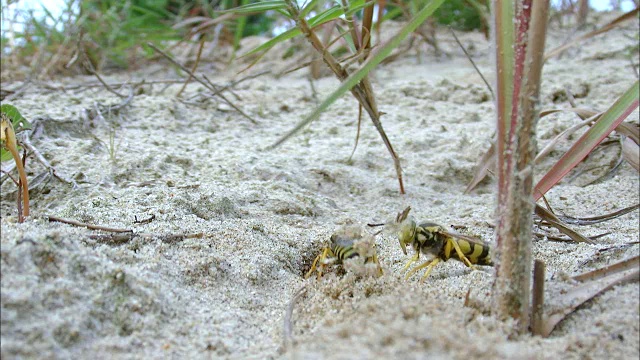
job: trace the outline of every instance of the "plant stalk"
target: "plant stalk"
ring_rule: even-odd
[[[539,113],[538,108],[540,78],[543,60],[549,0],[538,1],[525,0],[517,3],[517,11],[504,2],[494,1],[496,25],[504,26],[510,12],[516,18],[515,32],[500,34],[501,29],[497,26],[496,43],[498,72],[502,71],[506,61],[512,61],[512,79],[502,78],[502,87],[499,80],[499,91],[503,90],[506,82],[511,81],[512,91],[498,95],[498,185],[498,218],[496,230],[498,252],[497,271],[494,287],[493,307],[497,316],[503,319],[512,318],[518,321],[517,331],[522,334],[528,329],[530,320],[531,246],[534,204],[533,197],[533,170],[536,148],[535,130]],[[514,51],[511,60],[503,56],[504,46],[511,46]],[[512,36],[512,43],[505,41],[504,36]]]
[[[364,108],[366,110],[380,135],[384,143],[392,157],[397,175],[401,194],[405,194],[402,176],[402,171],[399,159],[383,129],[372,89],[367,76],[365,76],[360,83],[356,84],[351,90],[353,95]],[[297,6],[290,0],[286,0],[290,14],[296,22],[297,26],[311,44],[322,56],[323,60],[341,82],[349,77],[349,74],[331,54],[324,46],[322,42],[309,26],[305,19],[301,17]]]
[[[5,146],[11,153],[14,159],[20,179],[19,184],[22,188],[23,208],[22,214],[25,217],[29,216],[29,196],[27,179],[23,164],[18,152],[16,139],[14,131],[10,121],[2,119],[5,126],[4,125],[2,130],[3,134],[3,139],[5,139]]]

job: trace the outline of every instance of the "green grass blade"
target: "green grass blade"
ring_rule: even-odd
[[[21,115],[19,111],[15,106],[8,104],[2,104],[0,107],[0,113],[4,114],[11,122],[13,127],[17,133],[23,130],[31,129],[31,124]]]
[[[286,10],[286,3],[281,0],[272,0],[268,1],[263,1],[244,5],[234,8],[228,10],[218,11],[222,13],[228,12],[240,14],[259,13],[268,11],[272,10],[275,11],[282,10]]]
[[[445,0],[433,0],[422,9],[389,41],[385,44],[379,47],[376,51],[371,53],[369,58],[362,65],[359,69],[342,82],[341,86],[328,97],[309,115],[275,143],[270,147],[273,148],[281,144],[317,118],[339,98],[354,87],[357,84],[374,68],[388,56],[400,43],[429,17],[434,13]]]
[[[237,51],[240,45],[240,41],[241,41],[245,26],[247,22],[247,16],[243,16],[238,18],[235,31],[233,43],[233,51],[231,61],[235,58]],[[249,0],[242,0],[241,3],[242,6],[248,5]]]
[[[637,80],[599,119],[558,161],[537,184],[535,188],[534,195],[535,200],[537,200],[559,181],[572,169],[580,162],[607,136],[630,114],[638,107],[640,95],[639,92],[639,83]]]
[[[295,37],[301,34],[300,30],[296,28],[292,28],[271,39],[263,44],[241,55],[240,58],[254,54],[262,51],[266,52],[279,43]],[[337,6],[335,6],[311,18],[308,22],[311,27],[315,27],[336,19],[343,15],[344,13],[343,9]],[[358,6],[359,9],[372,2],[367,3],[363,0],[358,0],[354,2],[354,6]]]
[[[312,0],[301,10],[300,15],[302,17],[306,17],[316,6],[319,0]]]

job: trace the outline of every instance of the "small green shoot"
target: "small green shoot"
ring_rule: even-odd
[[[4,104],[0,106],[0,118],[1,116],[0,129],[1,133],[0,135],[2,146],[0,159],[4,161],[12,157],[16,164],[20,179],[19,184],[22,188],[21,190],[23,199],[22,215],[20,213],[20,220],[29,215],[29,197],[27,177],[23,165],[23,161],[20,157],[18,143],[16,137],[16,132],[31,128],[29,123],[20,113],[16,107],[8,104]]]

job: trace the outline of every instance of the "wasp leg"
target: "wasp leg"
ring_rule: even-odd
[[[474,270],[478,270],[477,269],[464,254],[459,246],[456,241],[450,240],[452,244],[461,261],[464,263],[469,267]]]
[[[383,271],[376,254],[374,254],[373,257],[373,262],[377,265],[378,271],[379,276],[383,275]]]
[[[406,274],[405,279],[406,280],[412,275],[416,272],[428,266],[429,266],[428,272],[429,272],[433,265],[437,264],[439,261],[438,257],[428,261],[414,268]]]
[[[326,247],[323,252],[321,256],[320,265],[317,277],[317,280],[320,280],[325,264],[326,266],[325,261],[330,251],[333,257],[333,253],[330,248]]]
[[[416,252],[415,254],[405,266],[403,269],[403,271],[407,270],[413,262],[417,261],[419,257],[420,252]]]
[[[325,248],[321,254],[316,257],[310,269],[305,276],[305,279],[309,278],[312,273],[316,270],[316,266],[318,262],[319,260],[320,262],[320,268],[318,276],[318,280],[320,278],[321,274],[321,268],[323,265],[324,259],[326,258],[328,253],[330,249],[329,248]]]
[[[420,281],[423,282],[429,275],[432,269],[441,261],[440,258],[435,258],[429,265],[425,273],[422,277]]]
[[[316,265],[318,261],[322,256],[322,254],[321,254],[317,256],[313,262],[311,267],[310,269],[305,276],[305,279],[308,279],[313,272],[315,271],[316,267]]]

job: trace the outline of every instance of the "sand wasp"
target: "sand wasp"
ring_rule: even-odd
[[[382,269],[378,260],[375,247],[375,240],[373,236],[369,234],[363,235],[360,227],[356,226],[350,226],[339,229],[331,237],[331,245],[324,248],[322,252],[315,258],[310,269],[304,278],[309,278],[314,271],[318,270],[317,279],[321,278],[324,266],[332,264],[343,264],[345,260],[360,257],[364,259],[364,264],[373,263],[377,267],[376,271],[378,275],[382,275]]]
[[[420,253],[431,256],[431,259],[415,267],[406,274],[405,279],[426,267],[426,271],[421,280],[427,278],[433,268],[440,262],[444,262],[451,258],[461,261],[470,268],[476,268],[472,265],[484,265],[489,266],[493,265],[490,255],[490,246],[479,239],[449,232],[439,225],[431,222],[426,222],[418,225],[408,214],[411,208],[407,207],[404,211],[398,214],[394,223],[400,245],[405,255],[407,254],[406,245],[412,246],[415,253],[403,269],[404,272],[415,262],[419,259]],[[378,226],[384,224],[370,224],[370,226]]]

